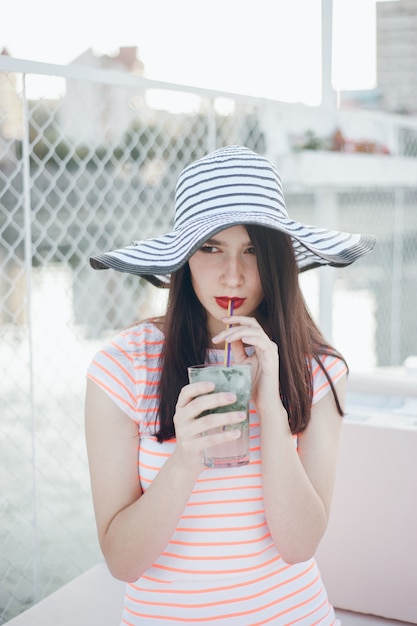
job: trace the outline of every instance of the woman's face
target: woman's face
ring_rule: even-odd
[[[263,295],[254,247],[244,226],[232,227],[218,233],[206,242],[202,246],[189,260],[192,284],[198,299],[207,312],[209,333],[216,334],[225,328],[220,319],[227,315],[228,303],[230,299],[234,299],[234,312],[239,315],[254,316],[256,311],[263,299]]]

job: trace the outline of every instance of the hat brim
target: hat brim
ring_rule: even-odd
[[[94,256],[89,259],[92,269],[114,269],[118,271],[142,276],[157,287],[169,287],[169,275],[176,271],[209,239],[218,232],[237,225],[259,225],[286,233],[292,238],[296,261],[300,272],[324,265],[343,267],[349,265],[363,255],[371,251],[375,244],[375,236],[355,234],[321,228],[311,225],[305,225],[284,217],[280,218],[255,211],[251,213],[245,212],[241,217],[234,212],[197,219],[183,227],[162,236],[142,241],[136,241],[127,247]]]

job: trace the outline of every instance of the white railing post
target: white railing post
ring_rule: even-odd
[[[401,364],[401,325],[402,282],[401,278],[403,271],[404,217],[404,188],[396,188],[394,195],[394,209],[393,256],[393,262],[391,284],[391,299],[392,305],[391,309],[390,332],[390,363],[395,366]]]
[[[24,221],[24,255],[26,286],[26,312],[28,333],[29,387],[28,395],[31,435],[32,506],[32,539],[33,561],[33,597],[35,602],[39,601],[40,597],[39,572],[39,553],[37,504],[37,497],[36,438],[36,415],[34,381],[34,351],[32,297],[32,223],[31,200],[31,184],[30,161],[29,114],[26,84],[26,74],[23,74],[23,134],[22,143],[23,199]]]
[[[323,267],[319,269],[319,306],[318,319],[319,325],[326,339],[331,342],[333,333],[333,301],[335,277],[335,268]],[[320,226],[338,229],[338,203],[337,194],[334,190],[326,189],[317,189],[315,196],[315,223]]]
[[[333,35],[332,31],[333,13],[333,0],[321,0],[321,7],[322,42],[322,73],[321,106],[326,109],[335,109],[336,103],[335,92],[332,85],[332,47]]]

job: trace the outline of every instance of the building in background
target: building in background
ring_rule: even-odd
[[[377,2],[377,85],[380,96],[380,108],[386,111],[416,115],[417,111],[417,0],[396,0],[385,2]]]
[[[78,144],[88,145],[92,148],[96,148],[104,144],[111,145],[118,142],[136,114],[128,104],[135,94],[128,87],[124,86],[68,79],[66,86],[66,93],[63,99],[60,114],[61,124],[67,138]],[[91,48],[87,50],[70,64],[91,68],[124,72],[140,76],[144,75],[144,65],[138,56],[136,47],[121,47],[117,55],[96,55]],[[137,95],[135,101],[136,107],[138,100]]]
[[[11,139],[21,139],[22,135],[23,119],[23,105],[18,93],[17,76],[12,74],[10,75],[5,72],[0,72],[0,162],[2,161],[2,157],[6,158],[6,148],[2,148],[2,143]],[[4,49],[0,52],[0,55],[9,56],[8,50]]]

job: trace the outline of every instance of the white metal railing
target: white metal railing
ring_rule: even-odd
[[[106,69],[93,68],[77,64],[63,65],[51,64],[13,58],[0,54],[0,71],[25,76],[59,77],[66,80],[131,89],[137,92],[143,90],[179,93],[193,95],[209,101],[230,100],[229,105],[243,104],[262,108],[271,132],[277,133],[278,141],[272,141],[271,149],[277,154],[285,154],[292,148],[300,148],[312,135],[317,142],[315,150],[332,149],[331,136],[336,129],[341,130],[346,142],[345,149],[350,153],[355,151],[355,141],[357,151],[379,153],[378,148],[385,147],[392,156],[404,156],[417,157],[417,118],[371,110],[343,110],[335,108],[324,108],[278,102],[265,98],[254,97],[230,92],[159,81],[132,74]]]
[[[402,397],[417,398],[417,372],[412,372],[408,374],[402,369],[395,373],[391,372],[362,373],[352,372],[349,376],[349,388],[351,392],[356,393],[373,394],[385,396],[397,396]]]

